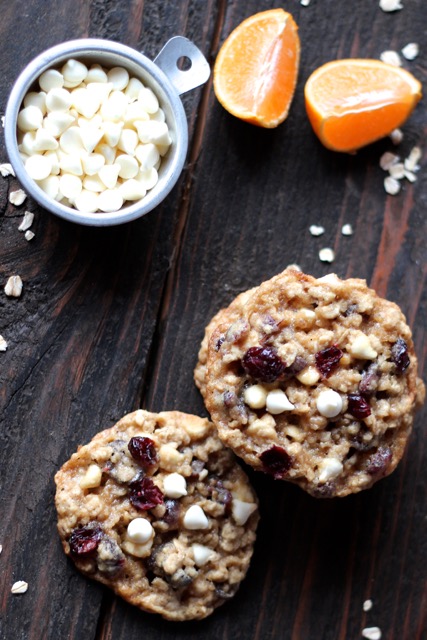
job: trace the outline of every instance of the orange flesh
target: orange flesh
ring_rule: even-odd
[[[325,65],[325,71],[322,75],[323,66],[308,79],[306,86],[306,106],[308,115],[314,130],[326,147],[341,151],[351,151],[366,145],[387,135],[407,119],[421,96],[421,86],[413,76],[404,70],[391,67],[379,61],[343,61]]]
[[[288,112],[295,88],[299,61],[299,42],[296,25],[291,16],[282,10],[278,9],[257,14],[240,25],[228,38],[221,49],[216,62],[214,72],[214,87],[218,99],[228,111],[240,118],[261,126],[271,127],[275,126],[284,120]]]

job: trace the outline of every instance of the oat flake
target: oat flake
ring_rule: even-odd
[[[403,163],[399,162],[394,164],[389,168],[389,172],[390,176],[398,180],[404,178],[405,174],[405,168]]]
[[[9,200],[13,205],[18,206],[22,204],[26,200],[27,196],[24,190],[20,189],[18,189],[18,190],[10,192],[9,195]]]
[[[13,584],[11,589],[11,593],[16,594],[23,594],[27,591],[28,587],[28,583],[24,581],[18,581]]]
[[[34,232],[30,231],[32,230],[27,230],[24,235],[24,236],[27,241],[31,241],[35,236]]]
[[[401,0],[380,0],[379,3],[379,7],[385,12],[391,12],[399,10],[403,8],[403,6],[400,1]]]
[[[300,0],[300,4],[303,6],[309,6],[311,0]]]
[[[4,164],[0,164],[0,172],[3,177],[6,177],[10,175],[14,177],[15,177],[15,173],[11,164],[9,163],[2,163]]]
[[[5,352],[7,350],[8,344],[6,340],[0,334],[0,350],[1,352]],[[0,548],[0,552],[1,554],[1,550]],[[1,548],[1,544],[0,546]]]
[[[386,192],[390,195],[396,195],[400,190],[401,186],[398,180],[390,176],[389,176],[385,178],[384,183],[384,188]]]
[[[416,171],[420,169],[418,163],[422,156],[421,148],[415,145],[411,151],[408,157],[405,159],[404,164],[405,168],[410,171]]]
[[[410,171],[405,168],[404,173],[405,178],[410,182],[412,183],[416,181],[417,179],[417,178],[416,174],[411,171]]]
[[[24,231],[28,230],[31,226],[33,222],[34,218],[34,213],[33,213],[29,211],[25,211],[24,213],[24,217],[18,228],[19,231]]]
[[[324,248],[319,251],[319,258],[322,262],[326,262],[330,263],[334,261],[335,257],[335,252],[330,248]]]
[[[403,56],[408,60],[412,61],[413,60],[418,56],[419,52],[419,45],[416,43],[409,43],[404,47],[403,47],[401,51]]]
[[[403,139],[403,133],[398,127],[391,132],[389,137],[394,145],[397,145],[401,143]]]
[[[400,159],[399,156],[391,152],[386,151],[388,152],[383,153],[380,159],[379,163],[381,168],[386,171],[389,171],[390,167],[397,163]]]
[[[20,297],[22,292],[23,284],[21,277],[17,275],[10,276],[4,288],[5,294],[10,297]]]
[[[381,631],[379,627],[367,627],[362,630],[362,637],[365,638],[369,640],[380,640],[382,636],[382,635]]]

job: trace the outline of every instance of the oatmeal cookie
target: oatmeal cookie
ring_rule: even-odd
[[[253,467],[277,478],[294,482],[313,495],[320,497],[344,496],[365,489],[393,471],[402,456],[412,427],[415,407],[423,401],[424,387],[417,375],[417,363],[410,330],[398,305],[381,298],[360,279],[341,280],[334,273],[319,279],[288,268],[283,273],[260,285],[244,306],[239,318],[216,329],[210,337],[206,378],[206,404],[222,441]]]
[[[220,310],[212,319],[206,327],[203,339],[201,343],[198,355],[198,361],[194,370],[194,381],[199,390],[204,399],[206,392],[206,367],[207,363],[209,339],[217,327],[223,324],[230,324],[237,320],[241,314],[244,306],[252,294],[256,291],[256,287],[238,295],[230,304],[229,306]]]
[[[224,448],[209,420],[174,411],[156,414],[140,410],[123,417],[115,426],[96,435],[89,444],[79,448],[55,475],[57,489],[55,499],[58,516],[58,528],[64,549],[81,572],[112,588],[122,598],[146,611],[158,613],[167,619],[179,621],[204,618],[236,592],[247,571],[252,553],[258,519],[257,498],[232,452]]]

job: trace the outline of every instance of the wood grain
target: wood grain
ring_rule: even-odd
[[[1,555],[0,632],[1,640],[80,639],[115,640],[186,638],[261,640],[354,640],[365,626],[379,626],[386,640],[422,640],[427,637],[426,467],[425,410],[419,414],[406,456],[395,473],[364,494],[340,500],[317,501],[296,488],[249,471],[260,498],[262,519],[252,566],[236,597],[205,621],[177,625],[140,612],[79,575],[63,555],[56,532],[53,475],[77,446],[139,405],[152,410],[176,409],[206,415],[204,406],[191,377],[204,327],[215,312],[241,291],[254,286],[294,262],[317,277],[334,270],[341,276],[365,277],[379,292],[400,304],[412,326],[421,369],[425,371],[427,184],[425,157],[427,122],[423,103],[404,127],[405,138],[397,151],[405,157],[415,143],[423,149],[422,167],[413,186],[405,182],[399,196],[386,196],[378,157],[394,146],[386,139],[351,157],[326,151],[314,137],[304,113],[303,84],[314,67],[337,57],[377,57],[385,49],[399,49],[412,40],[420,44],[420,57],[404,64],[425,84],[427,39],[424,27],[427,16],[423,0],[406,1],[401,11],[385,15],[372,0],[350,3],[314,0],[305,8],[296,1],[287,5],[299,25],[303,52],[298,86],[289,119],[275,131],[261,130],[241,123],[226,113],[214,98],[211,83],[183,98],[189,122],[190,148],[184,172],[172,193],[156,211],[136,222],[113,229],[87,229],[56,219],[30,200],[18,209],[8,203],[8,192],[18,186],[14,178],[0,179],[0,284],[17,272],[24,281],[24,295],[16,301],[0,294],[0,333],[8,342],[8,350],[0,355],[0,532]],[[154,56],[169,37],[180,33],[194,40],[212,63],[222,41],[243,18],[281,3],[256,0],[184,0],[178,3],[136,0],[66,0],[59,4],[49,0],[15,1],[2,6],[3,73],[0,78],[0,111],[4,109],[13,80],[32,57],[57,42],[87,36],[118,40]],[[35,212],[35,239],[29,244],[17,229],[25,207]],[[320,263],[317,251],[326,245],[336,250],[334,265]],[[9,593],[13,581],[27,580],[30,590],[21,597]],[[323,224],[326,234],[316,239],[308,233],[309,224]],[[345,238],[340,231],[343,223],[352,223],[355,234]],[[372,597],[374,609],[363,613],[362,603]],[[7,161],[1,136],[2,161]]]

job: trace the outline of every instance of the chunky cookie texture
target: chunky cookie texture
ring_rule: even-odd
[[[415,408],[424,400],[424,385],[417,375],[417,363],[410,330],[401,311],[395,304],[381,298],[360,279],[341,280],[334,273],[319,279],[288,268],[253,291],[235,314],[223,313],[224,324],[208,327],[210,335],[207,360],[204,373],[204,392],[205,402],[222,441],[253,467],[280,479],[292,481],[316,497],[344,496],[370,487],[379,479],[391,473],[403,455],[412,426]]]
[[[96,435],[90,443],[79,448],[55,475],[57,489],[55,499],[58,516],[58,528],[64,549],[81,572],[109,586],[124,599],[146,611],[158,613],[167,619],[179,621],[204,618],[236,592],[247,571],[252,554],[258,517],[257,497],[232,452],[224,448],[209,420],[174,411],[155,414],[140,410],[123,417],[115,426]]]

